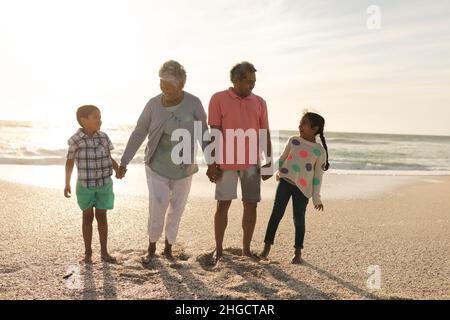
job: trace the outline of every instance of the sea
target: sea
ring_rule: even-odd
[[[340,174],[375,174],[398,175],[450,175],[450,136],[409,135],[339,132],[325,132],[329,152],[330,172]],[[78,130],[76,126],[69,127],[52,123],[21,121],[0,120],[0,164],[45,165],[64,165],[67,152],[67,139]],[[102,130],[108,134],[114,145],[112,155],[116,160],[120,159],[129,137],[134,128],[134,123],[123,125],[110,125],[102,126]],[[275,158],[282,150],[287,140],[299,132],[286,130],[271,130],[272,140]],[[143,163],[145,144],[144,142],[131,163]],[[205,165],[200,151],[197,157],[200,164]]]

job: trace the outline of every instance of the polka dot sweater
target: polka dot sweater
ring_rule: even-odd
[[[312,197],[314,205],[322,204],[320,194],[320,190],[322,182],[323,172],[322,166],[326,163],[326,151],[322,145],[305,140],[298,136],[293,136],[288,141],[283,152],[280,157],[279,164],[279,169],[278,173],[281,179],[283,178],[296,185],[307,198],[311,198]]]

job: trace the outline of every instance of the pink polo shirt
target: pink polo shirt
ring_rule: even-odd
[[[260,97],[252,93],[249,97],[242,98],[236,95],[231,88],[227,90],[216,93],[212,96],[209,104],[208,119],[209,126],[217,126],[221,128],[223,143],[219,143],[219,150],[220,154],[216,154],[216,159],[223,158],[220,167],[224,170],[246,170],[250,165],[259,163],[260,155],[259,147],[260,129],[269,129],[266,101]],[[239,145],[235,129],[241,129],[241,136],[246,133],[245,139],[239,139],[243,142]],[[232,141],[229,139],[234,139],[234,148],[232,148]],[[253,128],[254,130],[246,131]]]

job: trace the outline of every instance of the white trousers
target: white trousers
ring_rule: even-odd
[[[165,235],[170,245],[175,243],[182,214],[184,211],[191,186],[192,176],[177,180],[165,178],[155,172],[147,165],[145,165],[146,171],[147,183],[149,191],[149,206],[148,233],[150,242],[156,242],[160,239],[165,225]]]

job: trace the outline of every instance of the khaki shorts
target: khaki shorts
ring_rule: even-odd
[[[253,165],[245,170],[224,170],[221,178],[216,182],[215,199],[222,201],[237,199],[237,186],[238,180],[240,180],[242,196],[242,201],[251,203],[255,203],[261,200],[260,188],[261,184],[261,179],[259,166]]]

